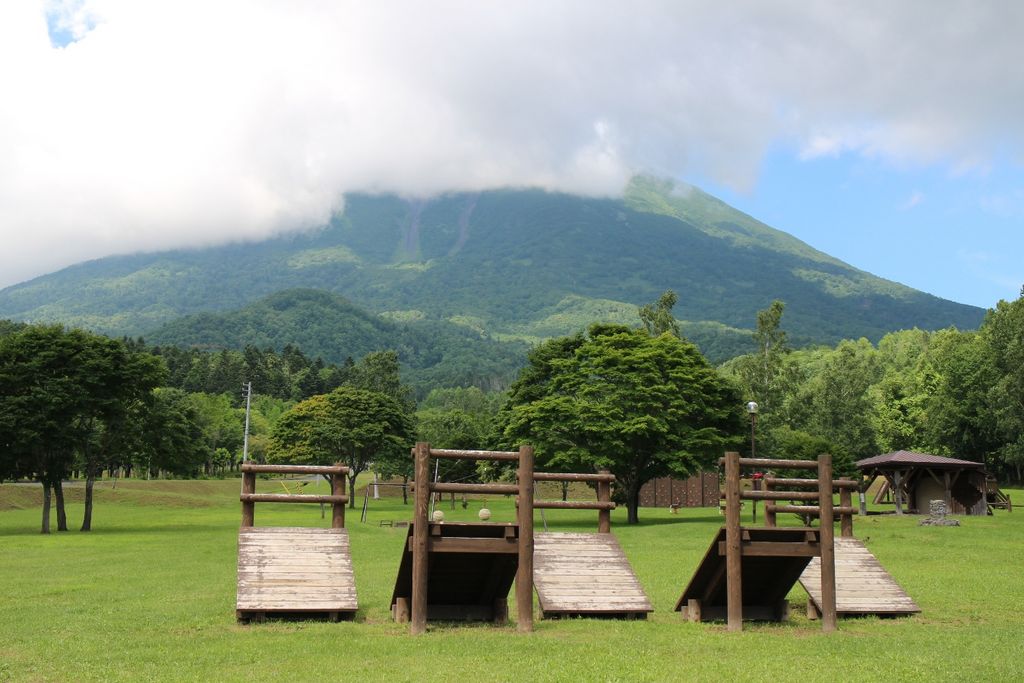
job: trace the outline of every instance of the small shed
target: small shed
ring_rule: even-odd
[[[911,513],[927,513],[930,500],[944,500],[951,515],[983,515],[988,513],[986,498],[986,474],[982,463],[908,451],[898,451],[861,460],[855,464],[863,475],[873,478],[877,476],[884,477],[892,493],[897,514],[903,514],[904,508]]]

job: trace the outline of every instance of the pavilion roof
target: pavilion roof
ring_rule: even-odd
[[[878,469],[900,469],[910,466],[919,466],[946,469],[984,469],[983,463],[923,453],[902,450],[860,460],[855,463],[859,470]]]

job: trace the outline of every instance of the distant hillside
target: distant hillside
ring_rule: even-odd
[[[395,321],[445,321],[490,334],[494,339],[531,341],[578,330],[594,320],[633,316],[637,305],[653,301],[667,288],[680,295],[676,311],[686,334],[717,360],[749,350],[749,332],[758,311],[777,298],[787,302],[785,325],[795,343],[829,343],[863,336],[876,340],[889,331],[905,328],[977,327],[984,310],[947,301],[862,272],[738,211],[699,190],[649,178],[637,178],[622,199],[595,199],[531,190],[506,190],[411,201],[392,196],[347,196],[345,212],[319,231],[256,243],[108,258],[71,267],[0,291],[0,316],[20,320],[57,320],[115,334],[146,334],[184,314],[233,310],[283,289],[314,288],[341,294],[353,303]]]
[[[300,347],[308,357],[318,356],[331,363],[342,364],[348,358],[357,360],[369,352],[384,349],[395,349],[404,367],[403,378],[424,393],[432,386],[478,386],[484,389],[505,388],[525,361],[527,346],[520,342],[499,342],[461,326],[441,321],[392,322],[358,308],[340,296],[318,290],[286,290],[274,294],[235,311],[220,313],[199,313],[180,318],[151,332],[145,339],[152,345],[170,345],[208,349],[242,349],[245,345],[281,350],[288,344]]]

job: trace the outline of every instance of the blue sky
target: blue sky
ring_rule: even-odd
[[[0,288],[82,261],[108,255],[255,240],[321,226],[343,208],[346,192],[391,192],[412,198],[512,186],[615,197],[636,172],[663,175],[700,186],[743,211],[863,270],[952,300],[987,307],[1020,294],[1024,204],[1024,3],[993,0],[862,0],[854,2],[675,0],[588,0],[324,2],[285,3],[271,0],[22,0],[0,3]]]
[[[860,269],[951,300],[987,308],[1001,299],[1014,300],[1020,295],[1024,277],[1024,168],[1003,161],[989,167],[957,171],[944,164],[899,168],[886,161],[851,153],[803,159],[796,150],[777,148],[765,155],[753,187],[741,191],[697,176],[690,181],[754,217]]]

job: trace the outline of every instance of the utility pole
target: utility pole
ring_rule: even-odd
[[[243,443],[243,463],[248,462],[249,425],[250,427],[250,413],[252,389],[251,381],[242,386],[245,393],[246,401],[245,421]]]

